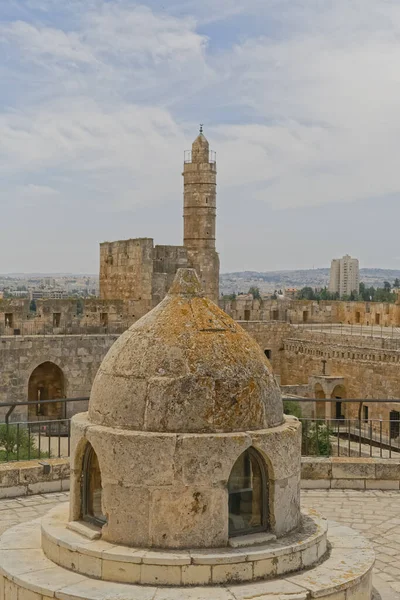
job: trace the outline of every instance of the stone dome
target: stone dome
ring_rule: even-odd
[[[195,269],[179,269],[169,293],[160,304],[130,327],[114,344],[102,362],[93,385],[89,405],[89,418],[93,424],[140,431],[159,432],[231,432],[264,429],[280,425],[283,421],[283,411],[280,390],[272,373],[271,367],[258,344],[231,318],[210,300],[204,297]]]

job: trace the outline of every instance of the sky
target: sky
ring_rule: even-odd
[[[398,0],[152,0],[142,4],[128,0],[5,0],[0,5],[0,272],[98,272],[99,242],[151,236],[157,244],[182,244],[182,166],[184,150],[189,149],[201,122],[212,149],[217,152],[218,188],[217,246],[223,271],[296,269],[329,266],[331,258],[348,253],[359,258],[361,267],[400,268],[400,171],[398,153],[400,138],[400,5]]]

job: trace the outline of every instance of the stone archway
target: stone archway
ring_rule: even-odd
[[[31,421],[45,419],[60,419],[64,417],[64,404],[60,403],[44,404],[44,400],[56,399],[65,397],[65,378],[62,369],[52,362],[48,361],[42,363],[33,370],[29,379],[28,386],[28,400],[33,402],[28,408],[28,420]]]

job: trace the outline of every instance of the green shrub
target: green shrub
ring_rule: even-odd
[[[24,460],[38,458],[43,458],[48,456],[46,452],[41,452],[37,449],[35,441],[32,435],[29,435],[28,429],[22,425],[11,424],[7,427],[4,423],[0,425],[0,461]]]
[[[331,454],[332,448],[330,440],[332,433],[328,426],[324,423],[319,423],[313,422],[307,426],[307,422],[303,422],[302,437],[302,454],[310,456],[330,456]]]
[[[293,400],[287,400],[283,402],[284,414],[291,415],[296,417],[300,419],[302,415],[301,407],[300,407],[299,403]]]

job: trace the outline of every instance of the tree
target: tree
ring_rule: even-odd
[[[302,288],[298,294],[298,299],[315,300],[316,298],[314,290],[311,287],[307,286],[303,288]]]
[[[400,279],[398,278],[396,278],[394,282],[393,287],[398,288],[400,288]]]
[[[37,311],[37,307],[36,302],[33,298],[30,303],[30,307],[29,308],[30,312],[36,313]]]
[[[384,281],[384,288],[382,288],[386,291],[390,291],[391,290],[391,286],[390,282],[386,281]]]
[[[254,299],[261,300],[261,296],[259,288],[254,286],[251,286],[248,292],[250,294],[252,294],[253,298]]]

